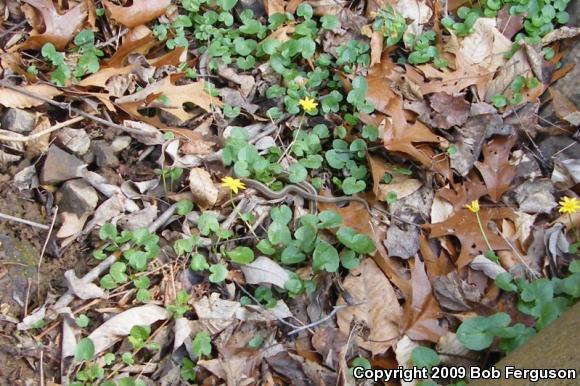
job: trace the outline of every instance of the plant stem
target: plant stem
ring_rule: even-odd
[[[249,223],[245,220],[235,204],[234,204],[233,200],[233,196],[231,190],[230,192],[230,200],[229,200],[232,205],[233,209],[236,213],[237,215],[244,223],[255,238],[258,239],[258,237]]]
[[[493,249],[486,235],[478,212],[475,213],[477,219],[480,230],[485,241],[490,251],[493,251]]]

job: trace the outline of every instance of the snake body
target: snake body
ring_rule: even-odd
[[[278,191],[271,190],[268,186],[256,180],[250,179],[242,179],[242,180],[246,186],[255,190],[264,196],[270,199],[282,199],[287,197],[290,195],[298,195],[305,199],[315,202],[330,203],[336,204],[346,202],[357,202],[363,204],[366,210],[370,213],[370,208],[367,202],[361,198],[357,197],[348,196],[330,197],[318,195],[312,185],[308,184],[303,184],[304,188],[300,186],[293,184],[286,185],[282,190]]]

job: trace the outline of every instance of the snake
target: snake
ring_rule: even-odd
[[[301,183],[301,185],[292,184],[286,185],[281,191],[275,191],[271,189],[266,185],[259,181],[251,179],[243,178],[242,181],[246,186],[255,190],[269,199],[282,199],[287,197],[290,195],[297,195],[314,203],[319,202],[337,204],[345,202],[357,202],[363,204],[366,210],[371,213],[370,207],[367,201],[359,197],[345,196],[331,197],[318,195],[315,188],[311,185],[307,183]],[[317,208],[310,207],[314,210]]]

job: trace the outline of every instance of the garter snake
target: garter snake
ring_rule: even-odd
[[[242,181],[246,186],[255,190],[264,196],[270,199],[282,199],[287,197],[290,195],[297,195],[314,203],[320,202],[325,203],[332,203],[336,204],[346,202],[357,202],[363,204],[366,210],[371,213],[369,204],[363,198],[348,196],[330,197],[318,195],[314,187],[307,183],[301,183],[301,185],[292,184],[286,185],[281,191],[274,191],[264,184],[256,180],[250,179],[242,179]]]

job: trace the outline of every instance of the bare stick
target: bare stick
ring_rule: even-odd
[[[42,248],[37,267],[37,299],[40,304],[40,283],[41,271],[41,267],[46,249],[52,233],[57,218],[58,210],[58,206],[56,206],[55,209],[52,221],[50,226]]]
[[[0,81],[0,86],[4,87],[22,94],[36,99],[69,112],[69,113],[73,112],[78,115],[94,121],[100,124],[121,130],[129,133],[143,135],[143,132],[138,130],[127,127],[108,121],[104,119],[88,113],[81,109],[70,106],[70,104],[57,102],[20,87],[11,84],[5,81]]]
[[[0,212],[0,219],[17,222],[24,224],[41,229],[45,230],[49,230],[50,228],[49,226],[42,224],[37,223],[32,221],[23,219],[5,214]]]
[[[350,306],[355,306],[363,303],[359,303],[357,304],[345,304],[337,306],[335,306],[331,312],[327,315],[319,320],[303,326],[297,328],[289,332],[287,335],[292,335],[304,330],[309,329],[318,325],[322,324],[333,317],[340,310]]]
[[[5,135],[0,135],[0,141],[13,142],[26,142],[34,140],[60,129],[71,125],[77,122],[81,121],[85,119],[85,117],[80,116],[73,118],[66,121],[59,123],[35,133],[28,136],[17,137],[13,137]]]

